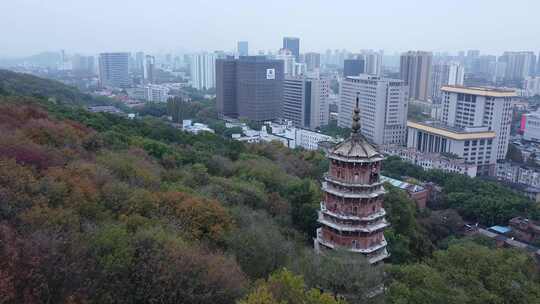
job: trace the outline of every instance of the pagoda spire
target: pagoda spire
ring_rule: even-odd
[[[352,120],[351,135],[352,140],[356,140],[360,139],[361,135],[360,130],[361,129],[360,122],[359,98],[359,93],[357,93],[356,96],[356,103],[355,107],[353,111]]]

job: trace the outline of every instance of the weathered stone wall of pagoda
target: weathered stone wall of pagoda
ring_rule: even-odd
[[[330,193],[326,192],[324,195],[324,200],[325,206],[327,210],[333,213],[361,217],[365,217],[371,214],[375,213],[380,212],[383,207],[383,200],[382,196],[377,197],[373,198],[346,198],[340,197]]]
[[[332,159],[330,165],[329,175],[334,178],[342,181],[350,183],[367,184],[372,184],[378,182],[380,173],[381,165],[381,161],[369,163],[361,162],[346,162]]]
[[[340,246],[346,248],[358,249],[365,248],[369,248],[377,245],[384,241],[384,235],[382,230],[379,232],[371,234],[366,234],[362,233],[358,234],[340,233],[331,229],[327,227],[323,227],[322,232],[322,237],[327,241],[335,245]]]

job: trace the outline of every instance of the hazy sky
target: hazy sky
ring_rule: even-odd
[[[68,52],[95,53],[105,51],[133,51],[140,50],[151,52],[214,50],[234,50],[237,40],[249,40],[250,52],[280,48],[283,35],[301,37],[301,52],[343,48],[353,51],[366,48],[383,49],[388,53],[413,49],[454,52],[459,50],[478,49],[485,53],[497,53],[507,50],[527,50],[540,51],[540,0],[326,0],[192,0],[0,0],[0,55],[21,56],[43,51],[56,51],[63,48]]]

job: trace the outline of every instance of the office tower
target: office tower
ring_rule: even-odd
[[[295,76],[305,75],[307,72],[307,68],[305,63],[299,63],[295,62],[294,65],[294,67],[292,75]]]
[[[144,71],[144,64],[145,56],[143,52],[137,52],[135,55],[135,60],[136,64],[135,65],[135,69],[141,73]]]
[[[350,76],[357,76],[364,73],[365,61],[362,59],[344,59],[343,77],[346,78]]]
[[[514,90],[495,89],[489,88],[443,86],[441,90],[443,95],[443,100],[442,123],[448,126],[465,130],[470,130],[474,129],[490,131],[494,131],[496,135],[491,145],[483,151],[477,151],[475,147],[477,142],[471,142],[471,150],[467,149],[465,157],[468,161],[473,162],[479,165],[479,171],[483,170],[485,174],[489,168],[484,168],[480,166],[489,166],[493,167],[496,161],[504,159],[506,155],[510,136],[512,109],[512,100],[517,96]],[[464,143],[468,148],[468,143]]]
[[[286,75],[283,85],[283,101],[282,118],[292,121],[295,126],[304,128],[313,129],[328,124],[328,101],[330,88],[328,79],[320,78],[311,78],[303,76],[292,77]]]
[[[216,58],[214,54],[203,52],[204,53],[192,54],[191,59],[190,65],[192,86],[199,90],[206,90],[214,88],[216,79],[215,74],[215,64]]]
[[[284,37],[283,40],[283,48],[285,49],[289,49],[292,53],[294,56],[296,61],[299,62],[300,58],[300,45],[299,38],[289,37]]]
[[[147,55],[145,56],[144,71],[144,82],[148,84],[154,83],[155,81],[155,57],[153,56]]]
[[[383,202],[385,191],[380,180],[380,172],[384,156],[365,140],[359,130],[364,127],[360,122],[360,111],[356,105],[352,119],[350,138],[342,142],[328,152],[330,166],[322,184],[323,197],[318,217],[318,221],[322,226],[316,230],[316,237],[314,241],[314,247],[317,252],[323,250],[342,249],[352,253],[364,255],[369,263],[374,264],[383,260],[389,256],[386,248],[387,244],[384,235],[384,229],[390,225],[385,218],[386,213],[383,207]]]
[[[472,58],[476,58],[480,56],[480,51],[478,50],[468,50],[467,53],[467,57]]]
[[[296,75],[296,71],[295,67],[296,61],[294,56],[290,49],[280,49],[278,53],[275,57],[275,59],[283,61],[284,65],[284,75],[294,76]]]
[[[502,56],[500,56],[498,61],[506,63],[506,68],[504,78],[505,81],[519,83],[524,80],[528,76],[532,76],[535,74],[536,56],[533,52],[504,52]]]
[[[472,73],[481,77],[488,79],[492,79],[494,72],[494,65],[497,61],[497,57],[493,55],[483,55],[473,59],[469,70],[467,70],[468,73]]]
[[[528,77],[525,79],[523,88],[526,93],[526,96],[531,96],[540,95],[540,77],[536,76],[537,77]]]
[[[370,50],[364,50],[360,53],[363,57],[364,61],[364,73],[372,75],[380,76],[382,72],[382,59],[383,55],[381,52],[377,52]]]
[[[325,65],[329,65],[333,64],[332,61],[332,51],[329,49],[327,49],[324,56],[323,64]]]
[[[102,87],[107,87],[122,88],[129,87],[131,83],[129,76],[129,61],[130,53],[101,53],[99,56],[99,71],[100,83]]]
[[[432,75],[430,85],[430,95],[433,102],[441,102],[441,87],[447,85],[459,86],[463,86],[464,82],[464,69],[462,65],[456,62],[449,63],[440,63],[433,65],[432,71]]]
[[[217,109],[219,117],[227,117],[245,119],[255,121],[263,121],[274,120],[281,117],[282,101],[282,89],[284,76],[283,69],[283,61],[268,59],[264,56],[245,56],[238,59],[230,57],[226,59],[218,59],[216,62],[216,77]]]
[[[304,61],[305,62],[307,71],[310,72],[320,69],[321,57],[322,56],[318,53],[313,52],[309,52],[304,55],[305,58]]]
[[[237,46],[237,51],[239,56],[248,56],[249,54],[249,48],[248,41],[238,41]]]
[[[537,57],[537,63],[536,70],[535,72],[536,76],[540,76],[540,52]]]
[[[400,77],[409,87],[409,98],[423,101],[427,101],[429,97],[430,79],[432,60],[432,55],[430,52],[416,51],[409,51],[401,55],[400,62]]]
[[[338,124],[341,127],[347,127],[351,125],[351,114],[355,106],[356,98],[358,93],[360,103],[361,133],[372,143],[379,145],[385,145],[389,144],[404,145],[405,141],[408,97],[408,88],[402,80],[394,79],[389,79],[371,75],[361,74],[362,75],[347,77],[342,81],[340,93],[339,115]]]
[[[90,76],[95,74],[96,69],[95,66],[95,60],[94,56],[84,56],[76,54],[72,57],[72,69],[74,73]]]

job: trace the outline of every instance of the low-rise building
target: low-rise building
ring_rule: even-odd
[[[200,123],[193,123],[192,120],[183,120],[182,125],[182,129],[187,132],[195,134],[198,134],[204,132],[214,133],[216,132],[212,129],[208,127],[210,126]]]
[[[426,170],[438,169],[445,172],[463,174],[472,177],[477,177],[477,167],[475,164],[467,163],[463,158],[453,158],[449,156],[445,156],[440,153],[426,153],[418,151],[416,148],[408,148],[397,146],[385,146],[381,149],[386,155],[397,156],[406,161],[419,166]]]
[[[426,208],[427,203],[429,196],[429,191],[425,187],[418,185],[413,184],[381,175],[381,181],[390,183],[393,186],[405,191],[410,198],[416,203],[417,208],[422,209]]]
[[[297,148],[302,148],[308,150],[315,150],[319,149],[319,142],[337,142],[336,138],[314,131],[306,129],[294,127],[290,121],[286,121],[283,123],[277,123],[269,122],[262,126],[260,131],[250,129],[246,126],[242,124],[242,134],[234,134],[233,139],[250,143],[267,142],[278,141],[287,147],[292,149]],[[241,126],[234,123],[227,123],[226,127],[231,128]],[[271,133],[267,131],[271,129]]]
[[[478,174],[485,175],[493,175],[495,170],[495,166],[497,159],[495,143],[496,133],[488,129],[488,127],[468,127],[464,128],[433,122],[419,122],[407,121],[408,130],[407,147],[412,148],[425,153],[432,153],[451,154],[463,159],[467,162],[477,166]]]
[[[523,139],[529,141],[540,142],[540,112],[534,112],[532,113],[524,114],[522,124],[523,122]]]
[[[515,217],[517,218],[513,218],[509,221],[509,225],[512,229],[512,235],[519,240],[529,243],[536,243],[540,241],[540,223],[525,218],[519,217]]]

